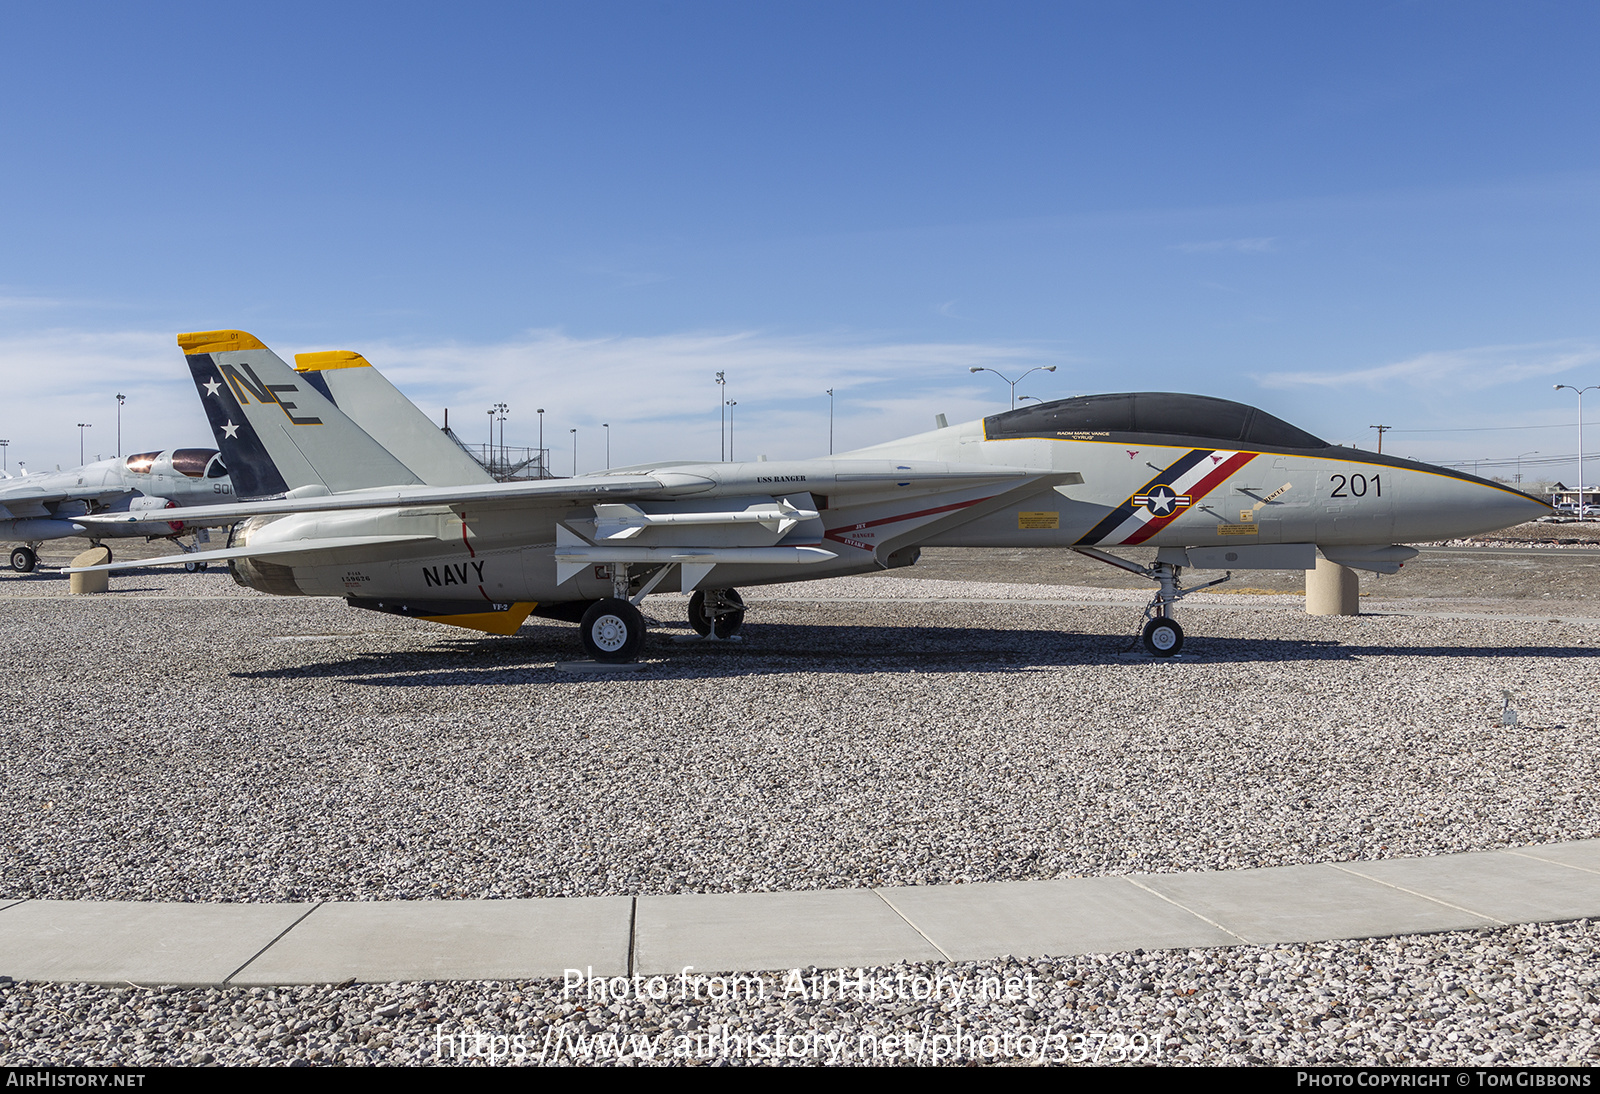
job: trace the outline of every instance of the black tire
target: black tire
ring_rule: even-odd
[[[702,637],[710,635],[715,625],[716,637],[725,639],[737,633],[741,627],[745,617],[744,602],[736,589],[727,589],[722,592],[727,601],[737,606],[737,611],[727,612],[714,619],[707,610],[706,604],[707,596],[702,590],[691,595],[688,614],[691,627]]]
[[[585,650],[593,660],[608,662],[626,662],[634,660],[643,640],[645,627],[643,615],[627,601],[614,598],[608,598],[596,602],[586,611],[580,624],[580,637]]]
[[[188,562],[184,564],[185,570],[189,573],[198,573],[205,572],[209,566],[206,562]]]
[[[688,620],[693,630],[702,637],[708,636],[711,632],[713,622],[705,610],[706,597],[704,591],[696,591],[691,596],[688,609]]]
[[[1182,648],[1184,637],[1183,630],[1176,621],[1168,618],[1156,618],[1147,623],[1142,632],[1142,641],[1146,649],[1154,657],[1168,657],[1176,655]]]
[[[24,573],[32,572],[37,564],[37,556],[33,549],[26,546],[22,546],[13,549],[10,556],[10,564],[12,569],[17,572]]]

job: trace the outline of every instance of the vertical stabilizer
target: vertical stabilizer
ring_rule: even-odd
[[[493,477],[412,403],[361,355],[347,350],[295,355],[295,369],[376,441],[394,455],[426,484],[432,486],[474,485],[494,482]]]
[[[420,484],[417,476],[262,343],[246,332],[227,330],[178,335],[237,496],[246,499],[278,497],[289,492],[330,493],[383,486]]]

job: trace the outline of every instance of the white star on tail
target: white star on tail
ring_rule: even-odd
[[[206,381],[204,385],[207,396],[213,396],[217,395],[220,387],[220,382],[216,380]]]
[[[239,426],[234,424],[230,419],[223,428],[224,436],[230,439],[236,438],[236,436]]]

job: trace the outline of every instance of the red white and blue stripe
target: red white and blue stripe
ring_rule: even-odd
[[[1084,545],[1132,545],[1142,543],[1156,535],[1256,457],[1257,453],[1220,450],[1191,450],[1132,494],[1077,542]]]

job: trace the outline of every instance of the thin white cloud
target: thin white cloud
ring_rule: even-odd
[[[843,450],[931,428],[934,413],[947,413],[952,422],[1009,406],[1009,390],[992,377],[973,377],[968,370],[976,364],[1014,375],[1061,358],[1028,346],[949,342],[875,342],[847,335],[777,335],[760,332],[695,332],[654,336],[579,338],[555,330],[537,330],[509,343],[349,346],[360,351],[437,419],[449,405],[453,427],[475,436],[478,416],[497,401],[511,403],[527,445],[537,406],[546,408],[545,445],[560,453],[552,437],[568,442],[570,428],[580,426],[580,448],[602,422],[612,422],[613,464],[666,458],[704,459],[719,453],[720,399],[733,400],[739,453],[801,458],[827,452],[827,388],[835,389],[835,449]],[[1048,377],[1036,381],[1047,398],[1061,393]],[[728,383],[719,389],[714,377],[720,371]]]
[[[1341,371],[1272,372],[1254,377],[1265,388],[1321,387],[1326,388],[1364,387],[1375,390],[1398,387],[1424,388],[1447,384],[1457,390],[1480,390],[1557,375],[1579,367],[1600,363],[1600,347],[1590,343],[1558,342],[1517,345],[1504,345],[1429,352],[1391,364]]]
[[[1270,253],[1276,250],[1275,241],[1277,237],[1250,237],[1190,242],[1177,245],[1175,249],[1189,253],[1211,253],[1222,252],[1245,253]]]
[[[133,331],[101,333],[49,330],[0,338],[0,437],[9,441],[7,462],[14,472],[19,461],[38,471],[78,464],[80,423],[85,423],[83,451],[88,458],[117,452],[117,393],[128,396],[122,411],[123,452],[182,445],[211,446],[210,433],[172,333]]]
[[[949,342],[886,342],[853,335],[778,335],[761,332],[695,332],[652,336],[580,338],[552,329],[497,343],[273,345],[283,359],[318,348],[360,351],[437,422],[449,406],[451,427],[470,442],[487,433],[486,409],[498,401],[511,404],[505,443],[532,447],[538,435],[536,408],[546,409],[544,442],[558,471],[570,471],[571,428],[579,428],[579,470],[604,466],[603,423],[611,423],[612,465],[671,459],[715,459],[720,451],[721,399],[733,399],[737,455],[800,458],[827,453],[829,387],[835,390],[835,449],[842,451],[929,429],[937,412],[956,422],[1008,407],[1010,390],[995,377],[968,373],[977,364],[1015,377],[1042,363],[1066,365],[1057,374],[1036,373],[1017,392],[1052,399],[1084,386],[1060,354],[1025,345]],[[9,439],[12,468],[20,455],[35,469],[76,464],[79,420],[91,422],[86,454],[115,452],[115,392],[125,392],[123,451],[213,443],[172,332],[81,333],[49,331],[0,340],[0,436]],[[714,380],[719,370],[729,382],[720,390]]]

